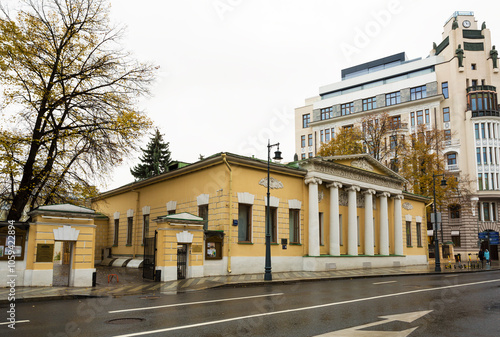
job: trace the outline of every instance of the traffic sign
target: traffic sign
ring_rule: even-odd
[[[480,232],[482,233],[478,233],[478,238],[481,239],[487,239],[487,232]]]
[[[494,245],[498,245],[500,244],[500,240],[498,238],[494,239],[490,238],[490,244]]]

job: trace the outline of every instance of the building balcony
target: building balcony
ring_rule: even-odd
[[[452,140],[447,140],[443,141],[443,145],[445,148],[454,147],[460,146],[460,140],[458,139],[454,139]]]
[[[472,117],[476,117],[493,116],[500,117],[500,106],[497,99],[496,87],[488,85],[479,85],[477,86],[472,86],[467,88],[467,110],[472,111]]]
[[[408,123],[394,122],[393,122],[391,126],[391,129],[394,131],[408,132],[409,128],[408,127]]]
[[[453,172],[459,171],[459,167],[458,164],[453,164],[451,165],[446,165],[446,171]]]

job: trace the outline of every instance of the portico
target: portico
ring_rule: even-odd
[[[308,257],[336,257],[336,262],[339,262],[338,257],[369,257],[393,257],[394,261],[404,259],[403,222],[402,202],[404,198],[402,189],[405,181],[401,176],[383,166],[368,155],[353,155],[340,157],[311,158],[302,165],[308,172],[304,181],[308,189],[309,206],[308,213],[309,224],[308,239]],[[320,233],[329,232],[329,242],[321,246]],[[322,217],[329,220],[320,224],[320,213],[328,213],[329,217]]]

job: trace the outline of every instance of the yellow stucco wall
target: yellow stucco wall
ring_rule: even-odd
[[[108,216],[108,228],[105,234],[97,234],[101,238],[96,242],[96,252],[105,247],[112,247],[113,256],[143,256],[142,239],[143,207],[150,206],[149,236],[153,235],[155,230],[159,230],[158,249],[157,266],[175,266],[177,257],[175,234],[182,230],[161,230],[168,228],[163,224],[158,225],[154,220],[159,216],[167,215],[166,203],[176,201],[176,214],[184,212],[198,215],[197,197],[203,194],[209,194],[209,206],[208,229],[224,231],[223,257],[227,257],[231,246],[231,257],[248,257],[265,256],[265,204],[267,189],[258,183],[268,175],[265,166],[254,165],[239,161],[229,160],[232,172],[232,183],[230,184],[230,170],[221,160],[208,166],[193,170],[182,169],[177,172],[171,172],[161,179],[142,182],[121,190],[108,192],[100,199],[94,200],[92,208]],[[283,188],[271,188],[271,196],[279,199],[278,216],[278,243],[271,246],[272,256],[306,256],[308,251],[308,187],[304,182],[305,171],[280,170],[273,167],[270,176],[283,184]],[[252,227],[251,242],[238,243],[238,226],[232,226],[232,221],[238,219],[238,193],[249,193],[255,197],[252,209]],[[294,245],[289,244],[285,251],[279,243],[281,238],[289,238],[289,200],[297,200],[301,202],[300,217],[300,244]],[[326,256],[329,252],[329,231],[330,199],[329,190],[324,184],[318,187],[323,198],[319,204],[319,212],[323,213],[323,244],[320,248],[320,253]],[[412,204],[412,210],[402,209],[403,225],[403,237],[405,241],[405,214],[412,215],[412,236],[416,243],[416,228],[415,217],[420,216],[425,220],[425,206],[423,200],[405,200],[401,203],[408,202]],[[347,254],[348,206],[339,206],[342,217],[342,239],[341,254]],[[379,253],[380,202],[378,197],[373,199],[377,208],[373,211],[375,232],[375,254]],[[407,247],[404,243],[404,252],[408,255],[426,255],[426,226],[423,222],[421,227],[423,247]],[[357,208],[360,226],[358,253],[364,254],[364,208]],[[127,210],[133,210],[133,241],[131,246],[126,246],[127,228]],[[394,241],[394,201],[388,197],[389,227],[390,242]],[[203,264],[205,246],[202,252],[196,253],[190,252],[190,266],[198,266]],[[114,215],[119,213],[119,236],[118,245],[113,248],[114,230]],[[203,244],[203,236],[196,234],[192,245]],[[390,253],[394,254],[394,245],[390,244]]]
[[[26,255],[26,269],[39,270],[46,270],[53,269],[53,262],[36,262],[38,244],[53,244],[55,243],[53,230],[66,226],[79,230],[79,234],[78,239],[75,243],[72,269],[85,269],[94,268],[94,253],[95,231],[93,219],[85,220],[81,220],[73,218],[66,219],[45,218],[39,215],[34,217],[30,227],[28,243],[28,251]],[[81,222],[85,222],[84,226]]]

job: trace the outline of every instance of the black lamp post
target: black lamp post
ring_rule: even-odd
[[[279,143],[273,144],[271,145],[268,139],[268,151],[267,174],[267,196],[266,219],[266,227],[265,242],[266,246],[265,263],[265,270],[264,281],[272,281],[271,266],[271,248],[270,246],[271,240],[270,225],[271,227],[270,214],[270,153],[272,147],[277,146],[277,150],[275,152],[274,160],[280,160],[282,159],[281,155],[281,151],[279,151]]]
[[[441,272],[440,259],[439,243],[438,234],[438,219],[437,212],[436,197],[436,193],[435,178],[441,176],[443,177],[441,181],[441,186],[446,186],[447,182],[445,178],[444,177],[444,174],[440,174],[434,175],[433,173],[433,186],[434,202],[433,206],[434,214],[434,233],[435,255],[435,271],[437,272]]]

